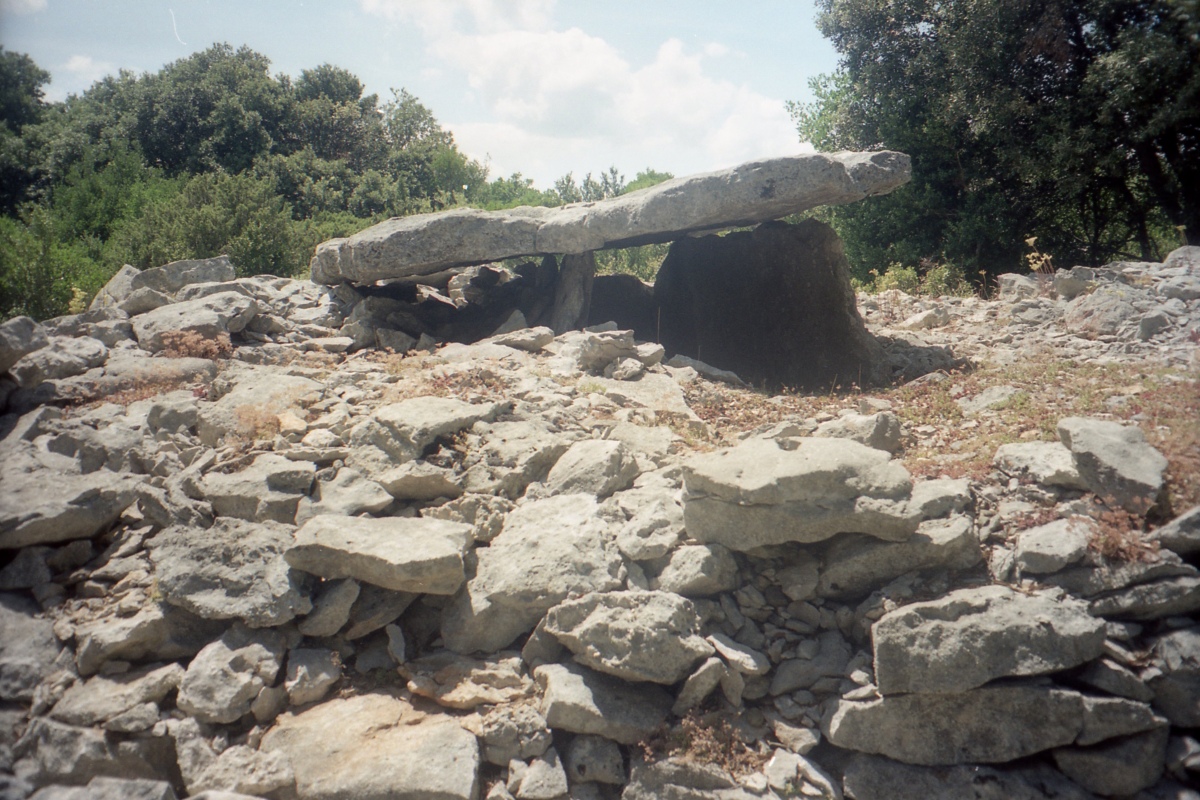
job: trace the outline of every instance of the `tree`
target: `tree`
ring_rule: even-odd
[[[1169,242],[1170,225],[1181,225],[1191,239],[1200,232],[1200,42],[1194,23],[1197,0],[1063,0],[1049,4],[1036,0],[820,0],[818,24],[842,55],[840,72],[809,82],[817,101],[789,106],[802,137],[821,149],[898,149],[913,156],[914,182],[891,195],[828,212],[844,237],[851,260],[881,271],[891,262],[914,264],[922,257],[946,258],[967,268],[1006,272],[1020,265],[1023,239],[1034,234],[1059,263],[1100,263],[1118,256],[1157,257]]]
[[[29,147],[22,137],[24,129],[41,121],[45,110],[42,87],[50,81],[50,74],[38,67],[28,55],[6,51],[0,45],[0,213],[11,213],[18,204],[28,199],[29,192],[37,178],[37,170],[30,157]]]

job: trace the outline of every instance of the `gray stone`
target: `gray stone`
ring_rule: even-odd
[[[347,640],[352,641],[384,628],[398,618],[419,596],[411,593],[394,591],[370,584],[361,586],[359,595],[351,607],[349,621],[342,635]]]
[[[335,800],[339,798],[395,798],[399,800],[474,800],[478,797],[480,756],[477,739],[449,716],[419,713],[406,702],[389,694],[368,693],[344,699],[334,699],[301,711],[285,714],[263,739],[261,750],[279,752],[289,760],[294,771],[298,797],[314,800]]]
[[[516,790],[517,800],[559,800],[566,797],[568,788],[567,776],[556,750],[552,746],[545,753],[534,758],[527,767]]]
[[[21,764],[27,780],[36,785],[57,784],[85,784],[97,777],[117,777],[125,779],[161,780],[160,767],[166,767],[161,740],[146,739],[121,741],[105,734],[102,729],[71,726],[43,717],[32,719],[22,741],[22,747],[32,755]]]
[[[1192,627],[1165,634],[1153,640],[1153,651],[1161,674],[1153,675],[1148,682],[1154,694],[1154,707],[1178,727],[1191,728],[1200,727],[1200,628]]]
[[[612,500],[628,518],[617,534],[617,547],[631,561],[643,561],[661,558],[668,555],[676,546],[684,533],[684,518],[678,490],[673,486],[656,481],[616,495]]]
[[[910,764],[933,766],[979,763],[1002,763],[1073,743],[1083,727],[1083,699],[1078,693],[1044,686],[1011,685],[980,688],[961,693],[896,695],[865,702],[841,700],[822,726],[827,739],[837,747],[884,756]]]
[[[1107,796],[1130,796],[1155,784],[1163,774],[1163,764],[1169,732],[1165,726],[1138,735],[1086,748],[1064,748],[1053,751],[1055,764],[1065,775],[1086,789]]]
[[[851,647],[837,630],[823,631],[817,638],[819,648],[811,658],[799,658],[783,661],[776,669],[770,683],[770,694],[776,696],[800,689],[808,689],[823,678],[831,677],[840,678],[844,673],[851,657]]]
[[[1087,554],[1090,540],[1095,531],[1094,523],[1085,518],[1071,518],[1059,520],[1022,531],[1017,536],[1014,558],[1022,574],[1036,575],[1052,573],[1078,562]]]
[[[1058,421],[1058,434],[1063,444],[1071,450],[1080,473],[1088,488],[1102,498],[1110,497],[1129,511],[1144,514],[1156,504],[1163,489],[1163,474],[1167,467],[1167,459],[1147,442],[1144,435],[1136,425],[1125,426],[1115,422],[1081,417],[1070,417]]]
[[[1133,586],[1096,598],[1091,602],[1090,611],[1094,616],[1139,620],[1153,620],[1172,616],[1191,615],[1200,609],[1200,577],[1186,576],[1154,581]]]
[[[514,508],[513,503],[505,498],[487,495],[470,494],[436,507],[423,509],[422,516],[470,524],[473,528],[473,537],[476,542],[491,542],[501,531],[507,514]]]
[[[457,475],[449,470],[435,466],[424,461],[411,461],[381,473],[374,478],[392,498],[404,501],[427,501],[439,498],[458,498],[463,494],[463,490],[459,484]]]
[[[273,453],[265,453],[256,457],[249,467],[238,472],[228,473],[210,472],[203,480],[203,492],[217,515],[252,521],[290,523],[295,521],[298,505],[302,497],[311,490],[315,474],[315,466],[309,462],[297,462]]]
[[[699,705],[715,690],[727,673],[728,668],[720,658],[711,657],[698,667],[684,682],[671,709],[672,714],[681,717]]]
[[[147,543],[159,588],[165,600],[207,619],[240,619],[252,627],[269,627],[283,624],[312,610],[302,575],[290,568],[283,555],[292,544],[292,527],[273,523],[250,523],[235,519],[220,518],[208,530],[180,525],[168,528]]]
[[[546,484],[552,494],[588,493],[603,498],[629,487],[639,472],[635,457],[623,443],[614,440],[586,439],[574,443],[558,459],[547,475]]]
[[[179,772],[191,798],[217,792],[219,800],[225,800],[224,793],[233,793],[235,798],[248,794],[269,796],[280,790],[294,785],[293,771],[285,758],[278,753],[258,751],[244,745],[233,745],[219,750],[208,738],[208,734],[194,718],[168,721],[167,726],[174,743]]]
[[[53,718],[65,723],[82,726],[101,725],[138,706],[148,703],[158,704],[170,693],[179,688],[185,670],[176,663],[163,666],[145,668],[114,676],[96,676],[69,688],[50,712]]]
[[[297,624],[298,629],[303,635],[317,638],[331,636],[337,633],[349,620],[352,608],[361,591],[360,585],[352,579],[324,581],[313,600],[313,611]]]
[[[998,385],[988,387],[975,396],[958,398],[954,400],[966,417],[975,417],[986,411],[1002,406],[1019,392],[1018,388],[1010,385]]]
[[[637,762],[633,765],[629,782],[621,796],[622,800],[659,800],[665,798],[684,800],[776,800],[777,796],[767,788],[765,779],[760,776],[763,785],[754,789],[742,786],[729,774],[716,765],[702,763],[682,757],[669,757],[648,763]]]
[[[1148,704],[1124,698],[1084,696],[1084,726],[1076,740],[1075,745],[1088,746],[1111,739],[1168,727],[1168,720],[1155,714]]]
[[[178,707],[202,722],[233,723],[249,712],[251,704],[263,688],[274,683],[285,653],[285,641],[282,634],[268,630],[254,631],[235,625],[218,639],[200,651],[189,665],[180,686],[177,698]]]
[[[614,246],[678,239],[682,233],[781,218],[820,205],[844,203],[887,192],[908,181],[910,173],[909,158],[896,152],[815,154],[750,162],[729,170],[678,178],[645,190],[599,202],[575,204],[558,209],[520,208],[495,213],[464,209],[388,220],[346,239],[334,239],[318,246],[311,265],[314,281],[330,284],[341,282],[371,283],[382,279],[434,273],[450,266],[493,261],[513,256],[549,253],[582,253]]]
[[[116,306],[132,317],[136,315],[148,312],[172,302],[172,298],[164,293],[148,287],[142,287],[132,291]]]
[[[679,354],[675,354],[665,362],[666,366],[681,369],[688,368],[692,369],[701,376],[709,380],[722,382],[737,386],[746,386],[745,382],[735,373],[729,370],[720,369],[700,360]]]
[[[89,311],[116,306],[132,292],[132,279],[141,272],[127,263],[118,270],[98,292],[89,305]]]
[[[340,660],[334,651],[321,648],[295,648],[288,652],[287,675],[284,686],[291,704],[297,706],[310,704],[323,699],[331,688],[340,680],[342,673]]]
[[[620,786],[626,782],[625,766],[620,748],[616,742],[595,735],[578,735],[573,738],[567,748],[565,759],[566,763],[566,771],[573,784],[582,783],[601,783]]]
[[[506,766],[515,759],[524,760],[541,755],[551,744],[551,734],[542,715],[533,702],[515,702],[491,706],[485,710],[481,716],[463,718],[463,724],[479,737],[484,759],[493,765]]]
[[[715,633],[707,637],[707,641],[712,645],[717,652],[732,669],[742,674],[753,676],[765,675],[770,670],[770,662],[765,655],[720,633]]]
[[[998,585],[957,590],[937,600],[905,606],[884,616],[872,626],[876,683],[881,694],[966,691],[999,677],[1036,675],[1068,669],[1100,656],[1106,635],[1103,621],[1090,615],[1084,603],[1068,598],[1060,599],[1047,594],[1026,594]]]
[[[1092,598],[1102,594],[1164,578],[1195,577],[1198,573],[1196,568],[1184,563],[1172,552],[1160,551],[1154,560],[1121,561],[1113,560],[1102,560],[1100,564],[1091,563],[1069,568],[1040,578],[1044,582],[1058,586],[1079,597]],[[1089,561],[1097,560],[1089,557]]]
[[[30,702],[33,698],[35,689],[54,669],[55,660],[62,648],[54,633],[52,620],[41,618],[39,606],[22,595],[3,593],[0,597],[0,700]]]
[[[391,504],[394,498],[381,484],[366,478],[354,469],[342,467],[332,480],[318,480],[311,501],[301,498],[295,515],[296,523],[302,524],[313,517],[325,514],[352,516],[383,511]]]
[[[20,549],[10,562],[0,570],[0,591],[30,589],[50,581],[52,577],[51,569],[46,562],[46,557],[51,552],[50,548],[34,546]]]
[[[1200,506],[1196,506],[1177,517],[1169,523],[1150,533],[1147,538],[1159,541],[1163,547],[1182,556],[1200,552]]]
[[[449,398],[430,396],[423,396],[376,408],[371,417],[383,425],[389,434],[387,441],[382,444],[383,448],[400,461],[409,461],[420,457],[426,448],[439,437],[453,434],[468,428],[482,420],[490,421],[500,413],[502,407],[499,403],[471,404]]]
[[[215,402],[202,404],[196,425],[198,435],[202,443],[210,447],[217,447],[226,436],[233,434],[252,439],[255,437],[254,423],[259,420],[275,416],[295,406],[304,404],[305,398],[318,396],[323,389],[322,385],[312,379],[267,367],[259,366],[234,374],[234,385]],[[227,369],[223,377],[232,371]]]
[[[854,413],[843,414],[838,419],[823,423],[819,426],[813,435],[817,437],[842,438],[853,440],[872,448],[894,454],[900,449],[902,441],[902,426],[898,417],[892,412],[885,411],[869,415]]]
[[[961,800],[966,797],[975,800],[1095,800],[1095,796],[1047,765],[1036,764],[1023,767],[994,767],[979,765],[946,766],[934,768],[913,766],[877,756],[858,754],[847,765],[842,779],[845,793],[856,800]]]
[[[192,656],[221,633],[228,625],[220,621],[203,619],[183,609],[161,602],[153,602],[145,605],[130,616],[121,616],[116,607],[110,607],[109,613],[76,625],[75,632],[76,662],[82,675],[93,675],[108,661],[170,660]]]
[[[1020,442],[1002,445],[997,449],[993,462],[996,467],[1010,476],[1026,478],[1045,486],[1055,486],[1070,489],[1083,489],[1088,488],[1075,464],[1071,451],[1059,442]]]
[[[22,357],[9,369],[22,388],[33,388],[45,381],[73,377],[103,364],[108,356],[108,347],[93,338],[75,338],[55,336],[50,338],[47,345]]]
[[[1090,339],[1117,334],[1125,322],[1138,314],[1133,301],[1140,298],[1143,293],[1131,287],[1117,284],[1106,284],[1098,287],[1091,293],[1077,297],[1068,304],[1064,319],[1065,328],[1079,336]]]
[[[159,267],[143,270],[130,277],[129,286],[132,291],[145,287],[169,294],[173,294],[179,291],[185,286],[193,284],[232,281],[236,278],[236,273],[227,255],[222,255],[213,258],[175,261]]]
[[[885,540],[903,541],[914,533],[920,520],[908,515],[906,506],[912,487],[911,477],[899,463],[891,461],[887,453],[845,440],[806,438],[778,442],[751,438],[733,448],[695,457],[684,464],[684,519],[688,534],[703,542],[716,542],[738,551],[793,541],[805,543],[821,541],[839,533],[866,533]]]
[[[611,677],[599,674],[574,663],[543,665],[534,670],[534,674],[543,691],[542,712],[550,728],[574,733],[598,735],[622,744],[633,744],[647,737],[665,720],[672,703],[672,697],[660,687],[649,684],[632,685]]]
[[[478,660],[442,650],[418,659],[407,661],[399,667],[399,673],[409,679],[408,688],[413,693],[433,700],[443,706],[462,710],[471,709],[484,704],[501,704],[523,700],[533,694],[533,683],[524,673],[521,661],[510,653]]]
[[[545,629],[571,650],[577,661],[598,671],[636,682],[646,681],[669,685],[677,683],[688,675],[697,662],[713,654],[713,647],[699,635],[700,622],[692,603],[679,595],[660,591],[640,592],[594,592],[578,599],[563,602],[547,611]]]
[[[163,306],[133,318],[133,329],[140,347],[151,352],[157,352],[166,346],[163,335],[172,331],[191,332],[205,338],[214,338],[221,334],[240,333],[260,310],[256,301],[238,292],[229,291],[215,294],[202,298]]]
[[[815,593],[824,597],[851,597],[865,594],[904,574],[928,569],[965,570],[983,560],[978,538],[972,530],[970,520],[963,515],[946,520],[931,520],[921,523],[912,538],[900,543],[882,542],[864,535],[839,536],[831,542],[822,555],[823,564]]]
[[[478,548],[475,576],[447,606],[442,621],[442,634],[447,648],[464,654],[474,651],[493,652],[510,644],[517,636],[532,629],[545,612],[572,594],[619,589],[623,581],[623,564],[614,544],[610,521],[604,517],[593,496],[563,495],[521,504],[508,515],[501,533],[485,548]]]
[[[678,547],[669,554],[667,563],[652,581],[652,588],[689,597],[702,597],[716,595],[736,588],[738,581],[736,561],[728,549],[720,545],[686,545]]]
[[[594,253],[590,251],[579,253],[569,253],[562,258],[552,306],[549,314],[548,325],[557,335],[580,326],[586,321],[590,307],[593,281],[596,267]]]
[[[27,316],[17,316],[0,324],[0,374],[6,373],[20,360],[25,356],[47,346],[49,342],[48,333],[42,325]]]
[[[472,540],[470,526],[436,519],[390,517],[386,518],[351,517],[324,515],[313,518],[296,531],[293,544],[284,554],[291,567],[328,579],[351,578],[395,591],[453,595],[464,581],[463,557]]]

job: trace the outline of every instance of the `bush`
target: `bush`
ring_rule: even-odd
[[[919,268],[892,263],[882,275],[873,270],[869,273],[872,277],[866,283],[852,279],[855,290],[873,294],[895,289],[911,295],[942,296],[966,296],[974,293],[974,288],[966,278],[961,269],[955,265],[948,263],[937,264],[923,259]]]
[[[40,320],[69,313],[74,299],[79,304],[81,298],[91,298],[104,284],[110,275],[88,254],[83,242],[64,243],[57,238],[53,217],[43,209],[34,209],[25,220],[0,217],[0,320],[20,315],[27,315]]]

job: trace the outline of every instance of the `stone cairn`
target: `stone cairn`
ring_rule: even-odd
[[[374,271],[399,257],[388,232],[417,224],[403,219],[317,250],[313,276],[336,285],[269,277],[237,278],[225,257],[118,274],[87,313],[38,323],[18,317],[0,331],[0,578],[0,797],[22,800],[423,798],[691,800],[1046,798],[1195,798],[1200,726],[1200,508],[1152,532],[1161,549],[1145,560],[1109,564],[1088,547],[1098,522],[1082,514],[1092,493],[1137,511],[1161,501],[1166,461],[1133,426],[1078,416],[1059,420],[1059,441],[1001,445],[987,480],[913,478],[896,456],[913,435],[884,401],[865,397],[857,414],[780,420],[727,437],[729,448],[696,447],[708,427],[688,406],[686,389],[739,377],[608,323],[577,330],[516,323],[530,295],[553,317],[568,294],[501,265],[465,266],[449,255],[420,283]],[[964,356],[1018,359],[1032,343],[1080,360],[1148,359],[1193,370],[1200,319],[1200,249],[1186,247],[1162,263],[1060,271],[1051,285],[1006,275],[997,299],[860,298],[883,374],[899,381],[935,374]],[[511,215],[535,237],[510,255],[569,253],[764,217],[728,214],[657,224],[648,199]],[[1031,497],[1055,503],[1055,519],[1018,532],[1012,519],[1033,509]],[[842,177],[875,168],[876,154],[814,162]],[[510,226],[478,212],[448,212],[429,224]],[[500,315],[500,330],[465,343],[445,334]],[[1012,394],[997,386],[960,404],[977,415]],[[341,282],[395,281],[409,300]],[[672,198],[682,180],[646,197]]]

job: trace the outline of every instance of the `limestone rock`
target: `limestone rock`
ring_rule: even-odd
[[[517,800],[558,800],[566,796],[568,788],[567,776],[557,751],[551,746],[541,755],[534,758],[525,769],[516,792]]]
[[[442,635],[448,648],[460,653],[493,652],[510,644],[517,636],[532,629],[544,613],[570,595],[617,589],[622,585],[622,562],[614,544],[611,524],[590,495],[559,495],[522,504],[509,514],[501,532],[488,547],[476,551],[478,559],[475,575],[447,606],[442,621]]]
[[[919,520],[908,515],[905,504],[913,487],[908,472],[885,453],[851,441],[803,437],[783,443],[752,438],[732,448],[695,457],[684,465],[684,519],[688,534],[703,542],[717,542],[738,552],[791,541],[807,543],[824,540],[838,533],[866,533],[885,540],[903,541],[915,532]]]
[[[530,701],[508,703],[491,706],[477,718],[468,717],[463,719],[463,725],[479,737],[484,759],[493,765],[506,766],[515,759],[525,760],[541,755],[551,744],[551,733],[544,718],[534,703]]]
[[[907,692],[948,692],[969,690],[998,677],[1034,675],[1068,669],[1100,656],[1106,635],[1103,621],[1091,616],[1083,602],[1043,595],[1021,593],[999,585],[954,591],[939,600],[905,606],[882,617],[873,627],[876,684],[883,695]]]
[[[297,462],[273,453],[265,453],[256,457],[248,468],[232,473],[212,472],[205,476],[203,490],[217,515],[253,521],[269,521],[289,524],[295,520],[298,503],[311,489],[316,468],[311,462]]]
[[[947,520],[931,520],[921,523],[912,537],[902,543],[883,542],[865,535],[840,536],[832,540],[822,555],[823,564],[815,592],[824,597],[851,597],[869,593],[872,589],[906,573],[930,569],[965,570],[982,561],[982,553],[977,536],[972,532],[969,518],[957,516]]]
[[[1139,620],[1153,620],[1171,616],[1188,615],[1200,610],[1200,577],[1193,575],[1153,581],[1136,585],[1098,597],[1091,602],[1090,611],[1095,616]]]
[[[546,484],[552,494],[588,493],[603,498],[628,487],[639,472],[634,456],[620,441],[592,439],[585,439],[572,444],[555,463],[546,478]]]
[[[62,647],[55,636],[52,621],[38,616],[40,608],[25,596],[4,592],[0,597],[0,701],[32,701],[35,688],[53,671],[55,660]]]
[[[1080,336],[1091,339],[1117,334],[1126,321],[1136,316],[1137,311],[1133,301],[1138,292],[1128,286],[1107,284],[1097,287],[1093,292],[1074,298],[1067,307],[1064,322],[1066,329]]]
[[[228,434],[236,434],[253,440],[258,434],[256,427],[261,421],[274,422],[277,415],[301,403],[305,397],[318,395],[322,389],[321,384],[309,378],[266,367],[252,369],[235,373],[232,387],[212,403],[202,404],[196,424],[198,436],[205,446],[217,447]],[[231,371],[225,370],[223,377]]]
[[[574,733],[598,735],[622,744],[632,744],[646,737],[664,721],[672,704],[672,697],[662,689],[651,684],[631,684],[597,673],[575,664],[544,664],[533,672],[543,691],[542,712],[550,728]]]
[[[752,230],[717,236],[688,237],[674,241],[657,275],[654,293],[659,310],[659,339],[668,352],[698,359],[718,368],[732,371],[748,383],[817,388],[841,381],[871,386],[888,378],[881,346],[866,330],[858,311],[841,242],[831,227],[811,218],[796,225],[768,222]]]
[[[252,523],[221,517],[209,529],[200,529],[182,525],[168,528],[147,542],[159,587],[165,600],[207,619],[240,619],[252,627],[269,627],[283,624],[313,609],[304,585],[304,576],[292,570],[283,555],[292,544],[292,527],[273,523]]]
[[[49,337],[44,327],[28,316],[17,316],[0,324],[0,374],[8,372],[10,368],[26,355],[49,345]]]
[[[1080,473],[1087,487],[1101,497],[1112,497],[1118,504],[1135,513],[1144,513],[1156,504],[1163,489],[1163,474],[1167,466],[1166,458],[1146,442],[1144,434],[1136,425],[1126,426],[1110,421],[1079,417],[1072,417],[1059,420],[1058,432],[1063,444],[1071,450]]]
[[[482,420],[492,420],[501,412],[501,406],[495,403],[474,405],[449,398],[423,396],[384,406],[375,410],[372,417],[387,428],[391,435],[386,449],[403,462],[420,457],[424,450],[440,436],[446,436],[467,428]]]
[[[1059,520],[1022,531],[1018,536],[1014,553],[1015,560],[1022,573],[1030,575],[1053,573],[1081,560],[1087,554],[1090,535],[1095,530],[1089,520],[1072,518]]]
[[[630,780],[621,796],[623,800],[657,800],[661,798],[685,798],[689,800],[776,800],[777,796],[764,785],[754,790],[741,786],[732,776],[716,765],[701,763],[680,757],[671,757],[648,763],[635,763],[631,771]]]
[[[50,716],[64,723],[85,726],[102,724],[142,704],[160,702],[171,692],[178,688],[185,670],[176,663],[160,667],[149,667],[114,676],[97,676],[69,688],[53,709]],[[159,719],[156,711],[153,719]]]
[[[1154,693],[1154,707],[1175,725],[1181,727],[1200,727],[1200,628],[1192,627],[1162,635],[1153,641],[1153,649],[1161,674],[1150,677],[1149,684]]]
[[[997,449],[993,462],[1002,471],[1015,477],[1024,477],[1046,486],[1055,486],[1070,489],[1083,489],[1087,487],[1075,464],[1071,451],[1060,442],[1020,442],[1002,445]]]
[[[978,800],[1045,800],[1050,797],[1059,800],[1095,800],[1095,796],[1047,765],[1032,765],[1024,767],[994,767],[979,765],[946,766],[930,768],[914,766],[876,756],[858,754],[848,762],[843,778],[846,795],[857,800],[958,800],[969,797]]]
[[[325,514],[338,514],[346,516],[356,516],[366,513],[375,513],[383,511],[393,502],[393,496],[381,484],[366,478],[356,470],[342,466],[332,480],[318,480],[311,500],[301,498],[295,514],[296,524],[302,524],[313,517]]]
[[[818,437],[841,438],[849,439],[873,448],[894,454],[900,449],[902,441],[902,426],[898,417],[892,412],[886,411],[868,415],[853,413],[844,414],[837,419],[820,424],[813,435]]]
[[[711,655],[714,649],[699,634],[700,621],[691,602],[678,595],[663,591],[640,592],[594,592],[576,600],[568,600],[548,610],[544,627],[570,650],[579,662],[598,671],[636,682],[646,681],[669,685],[676,683],[688,675],[697,662]]]
[[[579,735],[573,738],[567,749],[565,759],[567,773],[573,783],[601,783],[613,785],[623,785],[626,780],[623,756],[617,743],[599,736],[587,735]]]
[[[1087,748],[1062,748],[1053,752],[1055,763],[1064,774],[1088,790],[1108,796],[1130,796],[1155,784],[1163,774],[1163,762],[1169,734],[1168,728],[1164,726],[1141,734]]]
[[[1043,686],[1012,685],[981,688],[954,694],[915,694],[888,696],[874,701],[858,702],[841,700],[823,726],[826,738],[837,747],[881,755],[910,764],[937,766],[976,763],[1001,763],[1073,743],[1083,727],[1083,701],[1079,693]]]
[[[418,696],[426,697],[448,708],[467,710],[485,704],[497,705],[521,700],[533,694],[533,681],[523,673],[520,660],[511,654],[479,660],[469,658],[445,651],[440,651],[427,656],[403,663],[398,671],[409,680],[408,689]]]
[[[1152,532],[1149,536],[1160,542],[1162,546],[1180,555],[1189,555],[1200,551],[1200,506],[1196,506],[1180,515],[1166,525]]]
[[[312,637],[325,637],[335,635],[350,619],[351,610],[361,591],[360,585],[352,579],[324,581],[312,601],[313,609],[297,626],[301,634]]]
[[[246,328],[260,308],[254,300],[236,291],[228,291],[193,300],[165,305],[133,318],[133,329],[140,347],[151,352],[157,352],[166,346],[162,335],[171,331],[180,331],[194,333],[205,338],[213,338],[221,334],[239,333]]]
[[[193,655],[219,635],[227,625],[219,621],[203,619],[183,609],[161,602],[153,602],[142,607],[129,617],[118,614],[106,615],[84,622],[75,628],[76,648],[76,661],[82,675],[95,674],[109,660],[171,660]]]
[[[701,704],[716,688],[726,676],[728,668],[720,658],[713,657],[708,659],[695,670],[684,682],[671,709],[671,713],[681,717]]]
[[[175,261],[159,267],[143,270],[130,276],[129,287],[131,291],[147,288],[167,294],[174,294],[190,284],[226,282],[235,280],[236,274],[227,254],[212,258]]]
[[[582,253],[607,247],[678,239],[682,233],[781,218],[816,206],[848,202],[888,192],[907,181],[911,172],[907,155],[879,151],[875,153],[814,154],[750,162],[728,170],[683,177],[637,192],[598,202],[575,204],[558,209],[520,208],[492,213],[467,209],[399,218],[378,224],[347,239],[336,239],[320,244],[312,261],[313,280],[329,284],[343,282],[371,283],[381,279],[435,273],[449,266],[494,261],[513,256],[547,253]]]
[[[282,634],[272,631],[252,631],[236,625],[199,652],[189,665],[180,685],[177,701],[178,707],[202,722],[232,723],[250,711],[250,705],[262,689],[274,683],[284,657],[285,641]]]
[[[382,693],[368,693],[347,698],[330,700],[304,710],[285,714],[263,738],[261,750],[280,753],[290,761],[295,774],[297,796],[311,800],[335,800],[339,798],[437,798],[447,800],[474,800],[478,797],[480,756],[476,738],[450,717],[423,714],[401,699]]]
[[[293,773],[285,758],[276,753],[257,751],[245,745],[235,745],[219,750],[209,741],[207,732],[195,719],[185,718],[167,723],[177,757],[179,771],[190,797],[202,797],[210,792],[215,800],[230,800],[224,793],[233,793],[233,800],[238,800],[248,792],[256,796],[271,794],[294,785]]]
[[[285,551],[285,558],[292,567],[327,579],[350,578],[396,591],[452,595],[462,585],[464,577],[463,556],[472,540],[470,526],[436,519],[346,517],[335,515],[323,515],[311,519],[296,531],[294,543]]]
[[[728,549],[720,545],[686,545],[678,547],[669,554],[667,563],[652,582],[653,588],[689,597],[701,597],[714,595],[735,589],[738,581],[736,561]]]
[[[395,499],[405,501],[426,501],[441,498],[457,498],[463,494],[463,489],[459,484],[454,473],[423,461],[410,461],[376,476],[376,482]]]
[[[797,658],[784,661],[776,669],[770,683],[769,691],[774,696],[788,693],[798,689],[808,689],[824,677],[842,677],[851,658],[850,646],[837,630],[823,632],[817,636],[818,650],[811,658]]]
[[[73,377],[102,365],[108,357],[109,349],[102,343],[89,337],[79,338],[52,336],[46,345],[23,357],[12,366],[10,371],[22,388],[34,388],[44,381]]]
[[[334,652],[323,648],[295,648],[288,652],[287,676],[284,686],[291,704],[295,706],[311,704],[324,698],[327,693],[340,679],[342,675],[341,663]]]

